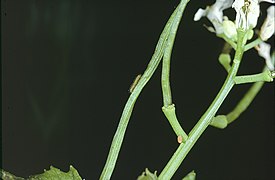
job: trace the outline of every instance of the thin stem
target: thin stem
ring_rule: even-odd
[[[244,96],[239,102],[236,106],[230,113],[226,115],[226,117],[228,124],[229,124],[236,120],[248,107],[254,99],[255,97],[261,89],[263,87],[264,83],[265,82],[255,82]]]
[[[231,112],[226,115],[219,115],[212,118],[211,122],[210,126],[211,125],[217,128],[224,129],[229,124],[236,120],[249,106],[252,102],[256,96],[263,86],[264,84],[264,82],[257,82],[253,84],[244,96],[235,107]]]
[[[258,45],[262,42],[261,38],[257,38],[257,39],[249,43],[245,46],[244,51],[246,51],[252,48],[253,48]]]
[[[230,44],[232,48],[236,50],[237,46],[237,45],[233,40],[229,38],[224,34],[222,33],[223,34],[218,34],[217,36],[222,38],[229,44]]]
[[[267,70],[261,73],[250,75],[236,76],[234,79],[235,83],[238,84],[250,83],[257,82],[271,82],[273,81],[273,77],[271,72]]]
[[[185,7],[188,1],[186,0],[182,0],[169,19],[162,33],[158,42],[154,53],[144,73],[136,85],[131,94],[125,106],[121,116],[120,121],[113,139],[106,163],[100,177],[101,180],[109,180],[115,167],[118,156],[122,143],[126,130],[133,108],[136,101],[143,88],[149,80],[153,74],[157,67],[163,55],[164,49],[166,47],[166,43],[168,36],[173,30],[173,28],[177,28],[176,24],[178,25]]]
[[[210,124],[211,120],[234,85],[234,80],[233,80],[237,73],[242,57],[244,50],[244,46],[246,42],[247,39],[245,38],[246,32],[242,30],[238,30],[238,36],[237,47],[232,67],[229,72],[227,77],[221,89],[216,97],[210,106],[191,131],[188,138],[186,142],[182,144],[180,144],[178,148],[170,160],[161,173],[159,177],[160,180],[164,180],[171,179],[171,178],[174,174],[182,162],[196,142],[208,126]]]
[[[211,125],[215,127],[223,129],[224,128],[229,124],[236,120],[248,107],[254,99],[263,86],[264,85],[264,81],[260,81],[253,84],[236,106],[231,112],[226,115],[219,115],[213,118],[211,122]],[[269,71],[267,67],[264,67],[263,72]]]
[[[175,105],[174,104],[167,106],[168,107],[164,106],[162,107],[162,111],[163,111],[170,124],[172,127],[178,138],[178,142],[181,143],[186,141],[188,137],[188,136],[182,128],[177,119],[175,111]]]

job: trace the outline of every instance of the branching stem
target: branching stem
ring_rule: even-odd
[[[178,138],[178,142],[181,143],[186,141],[188,137],[186,133],[185,133],[178,120],[176,114],[176,110],[175,106],[172,101],[171,89],[170,84],[170,68],[171,56],[176,34],[178,28],[178,24],[174,24],[168,37],[167,40],[166,46],[164,51],[162,67],[161,84],[163,96],[163,105],[162,110],[169,122],[174,131]]]
[[[229,124],[236,120],[248,107],[254,99],[263,86],[265,82],[263,81],[258,81],[260,82],[255,82],[250,88],[232,111],[226,115],[219,115],[213,118],[210,124],[218,128],[224,128]],[[263,71],[264,72],[268,71],[268,69],[266,66]],[[226,122],[226,126],[225,124]]]
[[[200,119],[196,125],[194,127],[189,134],[189,136],[186,142],[182,144],[180,144],[178,148],[172,157],[159,176],[159,180],[164,180],[171,179],[171,178],[174,174],[182,162],[196,142],[208,126],[210,124],[211,120],[214,116],[224,100],[234,85],[234,77],[236,76],[242,57],[244,50],[244,44],[245,46],[247,40],[246,37],[246,31],[239,29],[238,32],[238,38],[236,51],[232,67],[229,72],[227,77],[221,89],[216,97],[210,106]]]
[[[182,0],[178,6],[174,11],[167,23],[160,37],[158,42],[154,53],[145,71],[136,85],[131,94],[125,106],[120,119],[115,135],[114,135],[110,150],[107,159],[105,166],[100,177],[101,180],[109,180],[115,167],[115,166],[122,143],[126,130],[133,108],[136,101],[143,88],[149,80],[155,71],[160,62],[160,61],[163,56],[164,50],[166,46],[167,39],[170,33],[175,30],[172,28],[177,28],[182,16],[182,15],[187,3],[191,0]]]
[[[273,77],[271,72],[268,70],[267,70],[263,72],[262,73],[250,75],[236,76],[234,79],[235,83],[238,84],[250,83],[257,82],[272,82],[274,77]]]

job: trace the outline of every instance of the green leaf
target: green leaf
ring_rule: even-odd
[[[67,172],[63,172],[56,168],[52,166],[51,165],[50,170],[45,170],[44,173],[38,175],[30,176],[31,177],[27,179],[30,180],[62,180],[60,179],[69,180],[82,180],[82,179],[75,168],[72,166],[70,166],[70,170],[66,173]]]
[[[156,170],[153,175],[153,173],[151,173],[146,167],[145,172],[141,173],[143,174],[139,176],[137,180],[157,180],[158,179],[157,176],[156,172],[157,174]]]

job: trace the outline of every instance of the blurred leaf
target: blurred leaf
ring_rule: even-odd
[[[75,168],[72,167],[74,166],[70,166],[70,170],[66,173],[67,172],[63,172],[56,168],[52,166],[51,165],[50,170],[44,170],[44,173],[37,175],[30,176],[30,177],[25,179],[25,180],[63,180],[82,180],[82,179]],[[3,170],[1,170],[1,178],[4,180],[24,180],[24,179],[25,178],[18,177],[14,175]]]
[[[157,180],[158,179],[156,173],[157,173],[155,170],[154,174],[152,173],[151,173],[146,167],[145,172],[141,173],[143,174],[139,176],[137,180]]]
[[[12,174],[1,169],[0,170],[1,170],[0,175],[1,179],[6,180],[24,180],[24,178],[18,177]]]
[[[196,173],[193,171],[192,171],[181,180],[195,180],[196,178]]]
[[[51,169],[46,171],[42,174],[31,176],[30,176],[29,180],[58,180],[62,179],[71,180],[82,180],[82,179],[75,168],[72,167],[74,166],[70,166],[70,170],[67,173],[63,172],[56,168],[52,166],[49,168]]]

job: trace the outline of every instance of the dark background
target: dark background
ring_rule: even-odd
[[[84,179],[98,179],[105,162],[113,136],[125,103],[129,95],[128,89],[135,76],[144,71],[151,57],[160,34],[168,18],[179,1],[164,0],[136,1],[116,0],[97,1],[39,0],[1,0],[2,38],[2,162],[3,168],[19,176],[26,176],[40,173],[51,165],[67,171],[70,164],[74,166]],[[208,127],[175,174],[174,179],[180,179],[193,169],[197,172],[198,179],[209,180],[267,180],[274,179],[274,83],[267,83],[249,108],[238,120],[224,130]],[[189,132],[214,98],[226,77],[226,73],[217,60],[223,45],[223,40],[217,38],[203,27],[203,23],[210,25],[208,21],[193,22],[193,17],[198,8],[214,2],[193,0],[188,5],[179,28],[172,57],[171,72],[171,80],[173,100],[177,107],[177,114],[185,130]],[[162,101],[160,83],[160,67],[140,95],[134,109],[112,179],[135,179],[147,167],[152,171],[157,170],[159,174],[178,146],[175,135],[161,111]],[[264,60],[258,56],[255,50],[251,50],[244,57],[239,74],[259,73],[264,65]],[[234,88],[220,109],[219,114],[228,113],[251,85],[239,85]],[[234,20],[234,10],[226,10]],[[263,8],[260,21],[264,18],[265,12]]]

